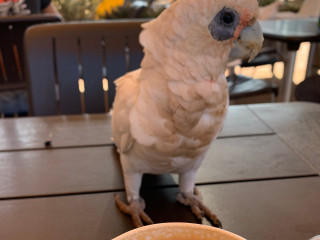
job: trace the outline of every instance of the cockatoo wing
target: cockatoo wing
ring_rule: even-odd
[[[132,147],[135,141],[132,136],[130,132],[130,124],[128,116],[132,107],[136,100],[137,95],[136,95],[139,83],[138,80],[140,73],[140,69],[133,71],[128,73],[115,81],[116,89],[116,97],[114,103],[112,114],[112,120],[113,138],[117,146],[120,153],[124,153],[129,151]]]

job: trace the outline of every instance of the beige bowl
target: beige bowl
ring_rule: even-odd
[[[155,224],[146,226],[132,230],[121,235],[112,240],[246,240],[239,236],[224,230],[209,226],[197,224],[187,223],[162,223],[160,224]]]

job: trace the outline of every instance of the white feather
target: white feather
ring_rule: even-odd
[[[228,87],[224,75],[225,68],[230,52],[233,39],[219,42],[213,39],[208,29],[208,24],[216,13],[225,7],[237,9],[244,16],[252,18],[258,17],[256,0],[179,0],[174,3],[156,19],[143,25],[143,30],[140,36],[140,41],[144,48],[145,56],[142,62],[141,69],[128,74],[116,81],[117,89],[113,110],[112,123],[113,137],[121,155],[121,162],[124,172],[128,199],[139,199],[138,190],[140,178],[133,177],[145,173],[158,173],[172,172],[182,174],[181,186],[184,191],[194,191],[189,187],[194,185],[194,178],[188,180],[188,175],[193,176],[200,165],[212,141],[216,138],[222,127],[227,110],[228,100]]]

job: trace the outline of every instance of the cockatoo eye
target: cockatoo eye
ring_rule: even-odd
[[[222,16],[222,21],[226,24],[231,24],[234,20],[234,16],[232,12],[225,12]]]
[[[222,41],[230,39],[234,36],[235,31],[240,21],[239,13],[235,10],[230,8],[223,8],[223,9],[219,11],[217,15],[212,19],[208,27],[209,30],[213,38],[219,41]]]

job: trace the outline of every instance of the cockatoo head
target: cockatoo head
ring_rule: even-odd
[[[173,49],[177,48],[184,52],[189,52],[191,56],[199,54],[214,54],[221,57],[223,60],[227,61],[233,42],[237,41],[246,51],[237,52],[241,55],[243,53],[253,58],[261,48],[263,40],[261,30],[256,20],[258,16],[258,4],[257,0],[177,0],[156,19],[143,25],[144,30],[140,36],[140,41],[147,51],[151,52],[155,58],[161,58],[165,53],[165,48]]]

